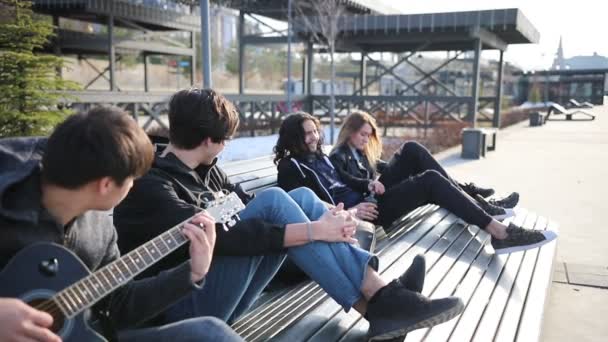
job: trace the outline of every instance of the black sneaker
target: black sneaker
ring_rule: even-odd
[[[398,278],[399,282],[407,289],[414,292],[421,293],[422,289],[423,289],[426,272],[426,264],[424,255],[420,254],[415,256],[410,267]]]
[[[430,299],[418,293],[406,289],[396,278],[376,293],[369,301],[366,316],[370,324],[368,335],[369,341],[384,341],[404,336],[409,332],[417,329],[430,327],[447,321],[459,315],[464,309],[464,305],[461,299],[456,297],[449,297],[438,299]]]
[[[506,231],[508,235],[506,239],[497,239],[493,237],[491,239],[491,244],[495,251],[495,254],[503,254],[521,251],[539,247],[557,238],[557,233],[550,230],[533,230],[525,229],[510,223]]]
[[[495,219],[500,221],[515,215],[513,209],[508,208],[504,208],[494,205],[490,203],[478,194],[475,198],[478,204],[487,214],[491,216]]]
[[[495,192],[494,189],[488,188],[482,188],[471,182],[472,183],[459,183],[460,187],[469,195],[474,198],[477,194],[485,198],[492,196]]]
[[[488,200],[488,204],[489,203],[496,206],[504,208],[513,208],[518,204],[519,200],[519,194],[516,192],[514,192],[509,195],[503,198],[499,199],[492,199]]]

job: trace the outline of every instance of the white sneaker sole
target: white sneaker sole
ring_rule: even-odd
[[[545,240],[539,242],[534,244],[517,246],[506,248],[499,249],[495,249],[495,254],[498,255],[511,253],[528,250],[542,246],[554,240],[558,237],[556,231],[546,230],[541,232],[545,236]]]
[[[491,217],[495,219],[501,221],[507,218],[515,216],[515,212],[514,209],[503,209],[505,210],[505,214],[499,215],[495,215]]]

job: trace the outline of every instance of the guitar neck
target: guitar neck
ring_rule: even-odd
[[[181,232],[184,224],[191,219],[188,219],[118,259],[56,294],[53,299],[62,310],[66,317],[71,318],[88,308],[117,288],[125,284],[146,269],[184,244],[189,240]]]

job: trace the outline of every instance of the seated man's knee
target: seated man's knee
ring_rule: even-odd
[[[242,341],[242,339],[223,321],[217,318],[208,316],[210,317],[199,317],[190,319],[183,321],[182,326],[180,326],[180,335],[189,341]]]
[[[279,199],[283,198],[288,197],[287,193],[282,189],[278,187],[271,187],[269,188],[264,190],[259,193],[258,193],[257,197],[259,197],[271,199]]]
[[[316,194],[310,188],[306,187],[300,187],[293,190],[289,191],[289,195],[296,201],[300,199],[311,198],[316,197]]]

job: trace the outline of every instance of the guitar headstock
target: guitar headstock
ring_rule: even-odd
[[[224,225],[224,228],[233,226],[238,219],[237,213],[246,207],[236,193],[232,192],[227,194],[221,193],[216,194],[214,200],[205,201],[205,209],[211,216],[215,218],[216,222]]]

